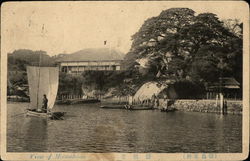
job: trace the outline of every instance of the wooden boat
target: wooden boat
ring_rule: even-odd
[[[89,99],[78,99],[66,100],[62,100],[56,101],[56,104],[62,105],[60,104],[68,105],[79,104],[96,103],[100,102],[100,100],[99,99],[91,98]]]
[[[175,108],[163,109],[162,107],[161,112],[174,112],[178,109]]]
[[[100,102],[100,100],[95,98],[91,98],[89,99],[82,99],[74,100],[70,103],[73,104],[78,104],[91,103],[96,103]]]
[[[27,109],[26,115],[28,116],[43,117],[45,118],[50,117],[50,114],[43,112],[38,111],[35,109]]]
[[[126,109],[131,110],[153,110],[155,109],[151,106],[147,106],[135,105],[128,105],[127,104]]]
[[[101,108],[108,109],[125,109],[125,105],[104,105],[100,106]]]
[[[54,120],[58,120],[62,119],[62,118],[65,114],[65,112],[48,112],[48,113],[35,110],[36,109],[27,109],[26,115],[29,116],[40,117],[45,118],[49,118]]]
[[[30,96],[30,104],[28,109],[27,110],[26,114],[27,116],[31,116],[45,118],[57,119],[61,119],[62,116],[64,116],[65,112],[41,112],[42,110],[41,109],[43,105],[43,95],[46,95],[48,99],[47,111],[51,111],[54,106],[58,88],[59,76],[59,68],[55,67],[43,67],[27,66],[27,71],[29,88]]]

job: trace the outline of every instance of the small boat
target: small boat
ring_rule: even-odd
[[[69,100],[71,99],[65,100],[60,100],[56,101],[56,104],[62,105],[63,104],[69,105],[78,104],[96,103],[100,102],[100,100],[95,98],[90,98],[86,99],[73,99]]]
[[[108,109],[125,109],[125,105],[104,105],[100,106],[101,108]]]
[[[36,109],[27,109],[26,115],[29,116],[40,117],[45,118],[49,118],[54,120],[58,120],[62,119],[62,118],[65,114],[65,112],[50,112],[46,113],[41,111],[37,111]]]
[[[162,112],[174,112],[178,109],[175,108],[171,108],[167,109],[162,108],[161,111]]]
[[[35,109],[27,109],[26,115],[29,116],[43,117],[47,117],[45,118],[50,117],[50,114],[48,113],[43,112],[39,111],[38,111]]]
[[[59,78],[59,68],[55,67],[43,67],[27,66],[27,72],[29,88],[30,96],[30,103],[26,113],[27,116],[31,116],[45,118],[58,119],[62,119],[62,116],[64,116],[65,112],[50,112],[54,106],[55,101],[57,94]],[[41,109],[43,105],[42,103],[43,101],[43,95],[46,95],[48,99],[47,112],[43,112]]]
[[[155,109],[151,106],[147,106],[135,105],[126,105],[126,107],[125,108],[129,110],[153,110]]]

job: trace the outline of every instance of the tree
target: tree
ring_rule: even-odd
[[[232,33],[236,36],[240,38],[242,38],[243,34],[242,31],[243,27],[243,23],[242,23],[237,19],[224,19],[223,21],[222,19],[224,27],[226,28]]]
[[[82,94],[82,88],[81,88],[83,83],[83,79],[82,76],[77,75],[73,75],[61,72],[59,74],[59,82],[58,93],[59,95],[63,94],[67,94],[80,95]]]
[[[237,32],[234,30],[236,27],[231,26],[227,27],[214,13],[202,13],[194,17],[194,11],[187,8],[173,8],[164,11],[158,16],[147,19],[138,32],[132,36],[133,43],[130,52],[125,58],[129,65],[131,65],[126,68],[130,70],[138,59],[148,59],[147,71],[146,75],[150,73],[154,74],[155,79],[169,78],[173,78],[177,80],[181,80],[186,78],[190,78],[195,81],[209,82],[214,81],[221,76],[232,76],[237,77],[239,81],[242,68],[242,39],[241,35],[242,25],[238,22],[233,25],[237,26]]]
[[[177,55],[178,49],[176,45],[179,41],[179,37],[178,33],[182,28],[191,24],[194,17],[194,11],[190,9],[186,8],[172,8],[162,12],[159,16],[150,18],[146,20],[138,32],[133,35],[132,38],[133,41],[131,49],[129,53],[125,58],[126,61],[131,62],[135,62],[135,60],[147,56],[151,57],[155,57],[159,60],[158,54],[163,58],[160,60],[164,62],[165,53],[171,51],[171,54]],[[130,68],[134,66],[127,66],[127,70]],[[159,66],[158,69],[163,69],[164,67]],[[163,64],[165,63],[160,63]]]
[[[40,63],[40,66],[55,66],[55,63],[53,59],[44,51],[34,51],[26,49],[18,49],[20,50],[16,50],[11,53],[8,53],[8,70],[11,71],[26,71],[26,66],[28,65],[32,65],[39,66]]]

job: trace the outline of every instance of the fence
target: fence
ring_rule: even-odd
[[[128,104],[129,100],[129,96],[120,96],[118,97],[114,97],[106,98],[100,97],[101,102],[106,102],[116,104],[124,103]]]
[[[223,94],[225,99],[232,100],[241,100],[242,98],[242,94],[240,92],[236,92],[232,93],[234,92],[228,93],[229,92]],[[216,99],[216,98],[219,93],[215,92],[207,92],[206,95],[202,96],[203,99]]]
[[[74,95],[62,94],[64,95],[59,95],[57,96],[57,100],[65,100],[78,99],[82,99],[83,97],[83,95]]]

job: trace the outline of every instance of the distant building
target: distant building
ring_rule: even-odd
[[[61,73],[62,72],[76,74],[78,74],[88,70],[109,71],[114,71],[121,70],[121,62],[123,59],[123,54],[115,50],[111,49],[112,50],[105,48],[102,48],[98,49],[86,49],[76,52],[72,54],[68,54],[62,57],[57,60],[57,64],[59,65]]]
[[[212,84],[208,85],[207,90],[207,98],[216,98],[216,95],[220,94],[218,93],[223,93],[225,98],[234,99],[241,99],[242,97],[242,91],[239,82],[234,79],[236,78],[230,77],[222,77],[218,79],[220,80],[219,81]]]

